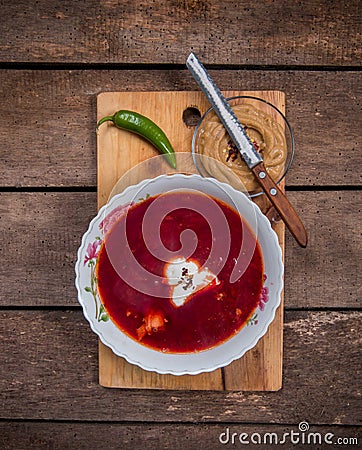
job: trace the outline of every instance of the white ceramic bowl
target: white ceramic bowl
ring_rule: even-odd
[[[167,373],[175,375],[194,374],[211,371],[224,366],[239,358],[247,351],[254,347],[258,341],[266,332],[280,303],[283,280],[283,271],[282,256],[276,233],[272,229],[269,222],[256,205],[242,193],[223,183],[211,178],[204,178],[198,175],[189,175],[176,174],[172,175],[162,175],[152,179],[144,180],[137,185],[128,187],[125,191],[113,197],[91,222],[87,231],[83,236],[75,268],[76,274],[76,287],[78,291],[78,299],[83,309],[84,314],[92,329],[106,346],[110,347],[114,353],[124,358],[129,362],[147,370],[163,374]],[[193,189],[213,196],[235,207],[243,218],[247,221],[257,237],[262,251],[266,278],[263,290],[268,293],[266,300],[261,302],[250,320],[238,333],[228,340],[210,349],[193,353],[164,353],[145,346],[129,337],[110,319],[100,302],[96,289],[96,281],[93,277],[97,251],[104,237],[100,225],[106,216],[111,217],[114,210],[119,211],[123,206],[142,198],[171,191],[175,189]]]

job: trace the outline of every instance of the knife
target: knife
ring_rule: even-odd
[[[255,175],[263,190],[300,246],[304,248],[307,246],[307,233],[301,220],[286,196],[268,174],[265,168],[262,157],[256,150],[246,132],[236,116],[230,105],[224,97],[210,75],[194,53],[190,53],[185,64],[205,95],[230,136],[245,162]]]

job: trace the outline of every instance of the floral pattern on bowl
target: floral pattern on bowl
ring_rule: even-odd
[[[89,268],[89,285],[84,287],[84,291],[90,294],[93,298],[95,309],[95,317],[98,322],[108,322],[109,317],[104,307],[99,298],[97,286],[96,267],[98,259],[98,254],[105,235],[112,226],[127,210],[131,203],[125,205],[121,205],[112,210],[100,223],[98,227],[101,235],[95,237],[94,241],[88,243],[83,264]]]

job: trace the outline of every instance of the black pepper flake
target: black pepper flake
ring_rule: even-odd
[[[182,268],[181,279],[178,284],[183,284],[183,289],[186,290],[190,288],[190,287],[194,288],[193,283],[193,275],[189,273],[187,268]]]
[[[226,159],[226,163],[227,162],[231,159],[232,163],[233,162],[237,159],[238,154],[238,150],[234,143],[230,140],[229,139],[227,148],[228,150],[228,155]]]
[[[229,162],[230,159],[233,163],[237,158],[239,152],[232,140],[229,140],[227,145],[228,155],[225,162]],[[254,139],[250,138],[250,140],[254,147],[256,151],[260,153],[260,147],[256,141]],[[247,131],[249,127],[245,126],[244,125],[244,130]]]

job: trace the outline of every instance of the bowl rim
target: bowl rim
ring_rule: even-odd
[[[156,177],[146,179],[134,185],[129,186],[122,192],[114,196],[104,205],[100,208],[96,216],[90,221],[87,231],[83,234],[80,246],[77,253],[77,260],[75,266],[75,285],[78,292],[78,301],[82,307],[83,313],[93,331],[106,346],[110,348],[117,355],[122,357],[132,364],[136,365],[145,370],[162,374],[183,375],[187,374],[194,375],[205,372],[210,372],[225,366],[244,355],[249,350],[255,346],[260,339],[264,336],[275,317],[276,312],[281,303],[281,295],[283,288],[284,265],[282,259],[282,253],[277,236],[268,219],[264,216],[259,207],[244,194],[226,183],[221,182],[213,178],[206,178],[196,174],[187,175],[183,174],[164,174]],[[105,332],[105,328],[99,329],[100,325],[91,315],[87,305],[90,301],[84,298],[85,292],[81,285],[81,272],[84,267],[83,263],[86,246],[95,226],[102,219],[107,208],[112,212],[112,205],[116,207],[118,202],[135,190],[162,179],[173,179],[178,178],[183,180],[195,178],[202,182],[215,184],[224,189],[231,191],[233,195],[241,195],[246,204],[253,208],[259,219],[263,221],[268,234],[271,238],[268,242],[271,246],[271,252],[275,252],[275,264],[278,265],[279,278],[272,281],[277,285],[275,299],[270,309],[268,318],[253,340],[246,346],[241,346],[237,351],[233,352],[218,362],[211,361],[207,364],[201,365],[195,369],[186,369],[181,366],[175,368],[172,364],[179,361],[183,362],[186,358],[209,353],[216,348],[222,348],[225,342],[206,350],[200,352],[180,354],[170,353],[165,354],[140,344],[128,336],[115,324],[111,320],[107,323],[112,323],[122,337],[136,345],[143,348],[148,353],[154,356],[174,356],[169,367],[157,368],[157,359],[152,358],[147,362],[135,358],[127,352],[117,347]],[[240,331],[225,343],[229,342],[237,337],[246,326],[245,324]],[[263,252],[263,260],[265,256]]]
[[[285,178],[291,167],[294,160],[295,152],[295,140],[294,133],[289,121],[283,113],[277,107],[267,100],[256,96],[250,95],[237,95],[235,96],[227,97],[226,100],[231,103],[233,100],[244,99],[258,100],[273,108],[283,119],[286,125],[290,135],[291,147],[288,151],[289,155],[289,159],[280,178],[276,182],[277,185]],[[209,107],[205,113],[201,117],[198,123],[195,128],[192,139],[192,145],[191,150],[194,163],[200,175],[204,176],[203,175],[199,167],[196,157],[196,143],[198,132],[203,122],[209,113],[213,111],[213,107]],[[252,193],[248,191],[248,195],[253,198],[264,194],[263,190]],[[212,177],[211,174],[207,176]]]

